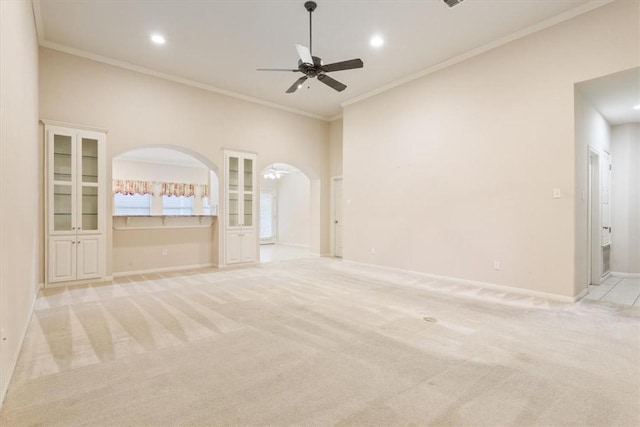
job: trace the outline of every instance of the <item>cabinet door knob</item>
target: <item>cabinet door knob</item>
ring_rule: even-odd
[[[76,242],[79,244],[82,242],[80,241]]]
[[[75,230],[75,227],[70,228],[73,230]]]
[[[75,244],[75,241],[70,242],[73,244]]]

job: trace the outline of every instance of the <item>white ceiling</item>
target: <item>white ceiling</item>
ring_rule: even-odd
[[[302,74],[255,71],[258,67],[297,68],[296,43],[308,46],[308,12],[303,8],[304,0],[257,1],[121,0],[82,1],[74,0],[34,0],[38,34],[41,45],[140,70],[144,69],[186,82],[325,119],[342,114],[341,103],[359,97],[452,59],[496,45],[604,4],[610,1],[566,0],[467,0],[451,9],[441,0],[406,1],[318,0],[318,7],[313,16],[313,53],[329,63],[360,57],[364,62],[364,69],[335,72],[330,75],[349,87],[340,94],[314,79],[292,95],[284,91]],[[168,41],[164,46],[153,45],[149,39],[151,33],[162,33]],[[385,44],[377,49],[370,46],[369,40],[375,33],[385,38]]]
[[[630,123],[640,123],[640,109],[633,109],[633,107],[640,104],[640,66],[632,69],[605,76],[584,82],[578,84],[578,88],[589,100],[596,109],[600,112],[610,125],[618,125]]]

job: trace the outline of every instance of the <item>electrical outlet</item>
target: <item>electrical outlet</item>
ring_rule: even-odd
[[[554,198],[558,199],[562,197],[561,190],[560,188],[554,188],[553,191],[553,198]]]
[[[162,248],[162,255],[164,256],[168,255],[168,251],[165,247],[163,250]]]
[[[494,261],[493,264],[493,269],[497,271],[498,269],[499,271],[501,267],[500,262],[501,261]]]

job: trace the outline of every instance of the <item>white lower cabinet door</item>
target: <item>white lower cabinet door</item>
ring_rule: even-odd
[[[237,263],[242,261],[242,232],[238,231],[231,231],[227,232],[226,245],[226,263],[229,264]]]
[[[76,240],[75,236],[62,236],[58,237],[49,237],[48,261],[49,283],[74,280],[76,275]]]
[[[76,246],[77,254],[77,264],[76,279],[80,280],[100,277],[102,272],[101,260],[104,258],[101,253],[102,243],[102,236],[81,236],[83,237],[78,237]]]
[[[241,238],[241,244],[242,248],[241,253],[241,262],[254,262],[256,259],[257,244],[256,239],[256,231],[243,231]]]

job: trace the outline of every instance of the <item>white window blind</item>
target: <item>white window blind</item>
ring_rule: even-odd
[[[163,195],[162,199],[163,203],[163,214],[168,215],[193,215],[193,197],[189,197],[179,196],[181,197]]]
[[[271,192],[261,192],[260,197],[260,240],[270,240],[274,238],[273,219],[273,196]]]
[[[130,194],[126,195],[117,192],[114,196],[114,215],[150,215],[151,199],[151,194]]]

